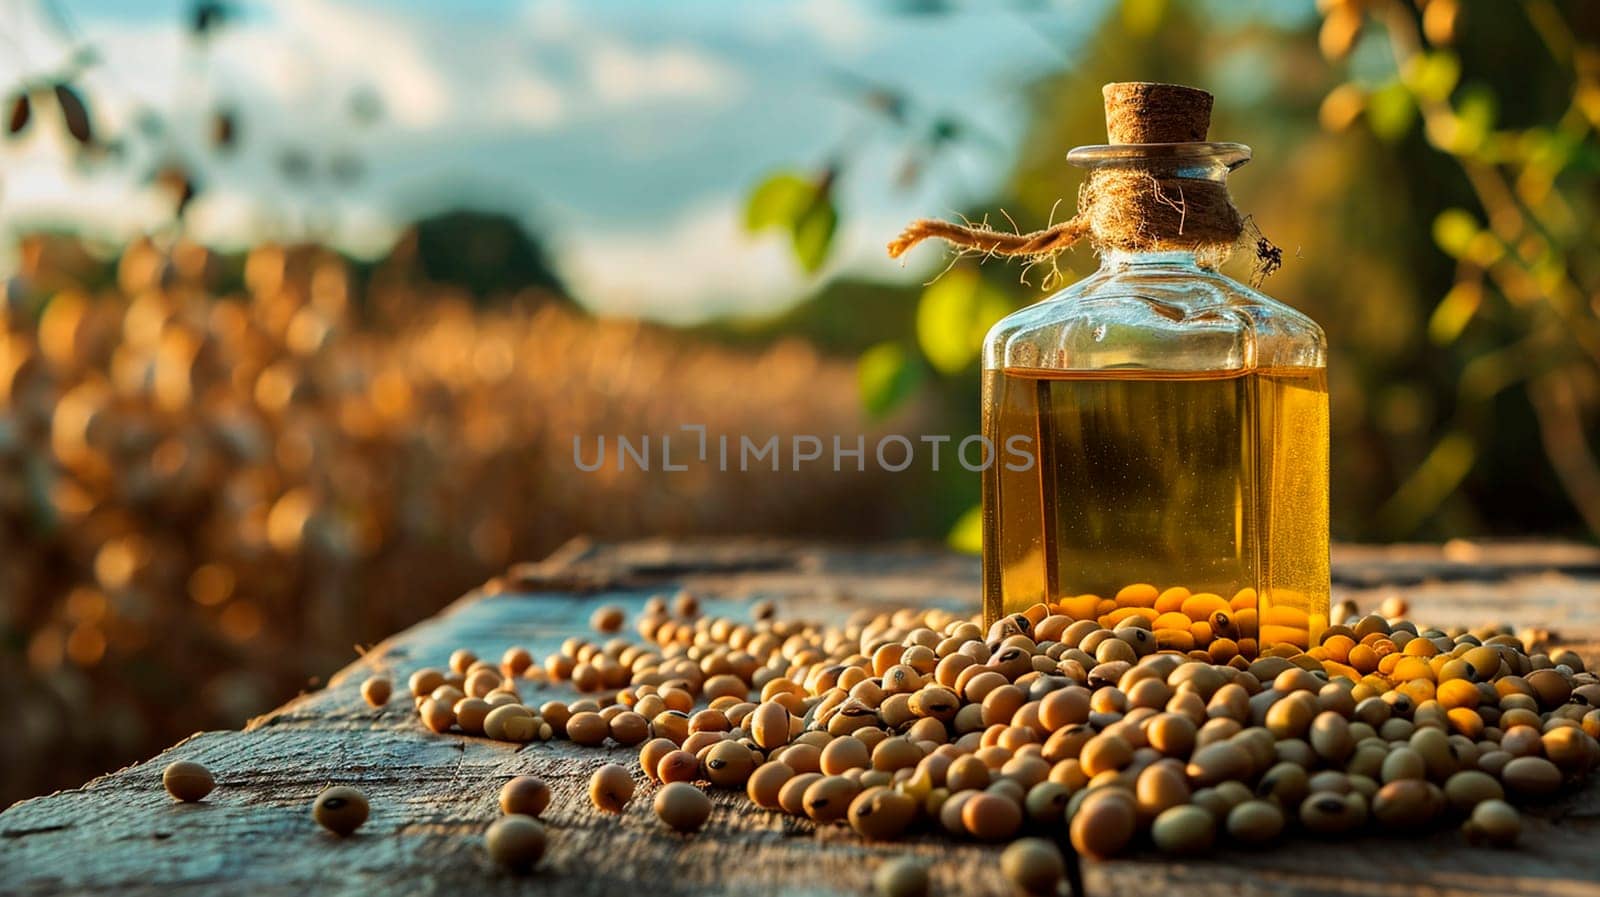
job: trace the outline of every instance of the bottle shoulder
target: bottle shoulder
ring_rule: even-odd
[[[1031,306],[1008,315],[991,328],[984,344],[985,368],[1031,368],[1065,370],[1142,369],[1168,371],[1245,370],[1274,367],[1325,367],[1326,346],[1323,331],[1310,317],[1284,303],[1221,274],[1197,267],[1148,269],[1132,266],[1118,270],[1100,271]]]

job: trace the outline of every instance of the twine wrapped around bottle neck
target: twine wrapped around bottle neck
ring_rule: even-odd
[[[1002,232],[987,225],[958,224],[933,218],[913,221],[887,248],[895,259],[926,239],[937,238],[973,253],[1024,258],[1031,262],[1048,261],[1086,237],[1096,249],[1135,252],[1181,250],[1194,252],[1200,263],[1214,268],[1243,237],[1248,223],[1235,207],[1222,178],[1183,176],[1170,158],[1134,158],[1094,169],[1079,190],[1077,213],[1070,219],[1038,231],[1023,233]],[[1212,103],[1209,92],[1177,85],[1136,82],[1107,84],[1104,88],[1108,135],[1112,145],[1198,143],[1206,140]],[[1277,249],[1262,238],[1257,245],[1259,275],[1263,276],[1276,267]]]

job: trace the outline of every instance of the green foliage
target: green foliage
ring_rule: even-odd
[[[1480,84],[1464,87],[1454,110],[1453,128],[1450,132],[1450,139],[1439,148],[1457,155],[1468,156],[1478,153],[1488,141],[1495,124],[1498,103],[1492,90]]]
[[[1403,70],[1402,79],[1406,86],[1420,99],[1431,101],[1445,101],[1455,89],[1461,74],[1460,61],[1454,53],[1447,50],[1420,54],[1412,59]]]
[[[1386,141],[1396,141],[1403,137],[1411,128],[1416,116],[1416,108],[1411,94],[1403,82],[1396,80],[1383,85],[1370,93],[1367,98],[1366,115],[1369,126],[1375,135]]]
[[[1459,208],[1451,208],[1443,211],[1436,216],[1433,223],[1432,231],[1434,242],[1445,252],[1453,257],[1460,258],[1468,254],[1474,239],[1480,233],[1478,223],[1471,213]]]
[[[924,290],[917,309],[916,332],[919,347],[931,366],[941,374],[956,375],[967,370],[977,359],[988,328],[1012,309],[1010,298],[1003,292],[984,281],[973,268],[956,268],[936,280]]]
[[[816,273],[826,262],[838,222],[838,214],[831,200],[827,197],[819,194],[815,200],[795,221],[792,228],[792,238],[793,250],[797,260],[807,273]]]
[[[822,285],[817,293],[799,304],[777,313],[758,316],[720,318],[688,329],[691,333],[731,345],[764,346],[782,339],[799,339],[810,343],[827,355],[855,357],[877,343],[889,340],[900,340],[914,331],[916,311],[920,290],[912,286],[895,286],[849,278],[835,278]]]
[[[1426,318],[1426,334],[1434,352],[1404,361],[1413,367],[1406,384],[1392,383],[1390,393],[1429,397],[1449,412],[1430,422],[1421,413],[1400,419],[1390,438],[1403,446],[1404,474],[1367,525],[1384,537],[1409,536],[1432,525],[1442,534],[1465,528],[1516,529],[1508,520],[1521,505],[1541,529],[1572,510],[1600,535],[1600,463],[1591,447],[1600,411],[1594,392],[1600,360],[1600,322],[1588,298],[1600,291],[1600,276],[1582,260],[1596,253],[1595,169],[1587,160],[1600,154],[1591,99],[1600,89],[1600,74],[1581,61],[1596,51],[1592,21],[1572,4],[1461,4],[1456,0],[1435,0],[1420,15],[1397,0],[1375,0],[1361,12],[1380,25],[1410,102],[1402,103],[1389,84],[1371,98],[1366,121],[1373,135],[1393,146],[1381,164],[1407,167],[1412,204],[1431,218],[1430,241],[1452,261],[1452,271],[1430,278],[1421,270],[1411,273],[1416,285],[1440,297]],[[1412,119],[1420,119],[1429,150],[1422,156],[1406,138]],[[1569,508],[1556,513],[1540,493],[1563,492]],[[1450,372],[1433,383],[1416,368]],[[1373,252],[1348,269],[1382,262]],[[1520,486],[1513,496],[1501,487],[1513,479]],[[1390,204],[1399,215],[1408,210],[1400,199]]]
[[[959,268],[949,271],[925,288],[917,302],[913,327],[916,337],[916,352],[895,338],[870,345],[858,358],[858,384],[864,408],[874,418],[886,416],[912,397],[927,380],[928,369],[948,379],[937,384],[942,393],[952,393],[951,384],[969,380],[989,326],[1014,308],[1009,295],[984,280],[974,268]]]
[[[747,198],[744,223],[747,230],[754,233],[775,229],[790,233],[792,249],[797,261],[807,273],[816,273],[827,261],[838,222],[838,213],[831,195],[831,178],[809,178],[792,171],[780,171],[769,176],[757,185]]]
[[[884,417],[897,408],[913,394],[922,380],[922,368],[911,354],[899,343],[885,342],[874,346],[861,355],[857,363],[858,388],[864,408],[874,418]]]
[[[431,281],[456,285],[471,291],[479,300],[502,299],[525,290],[536,290],[548,299],[572,305],[541,240],[516,219],[504,213],[459,209],[433,214],[412,224],[420,270]]]
[[[947,545],[958,551],[975,554],[982,550],[982,506],[974,506],[965,511],[952,527],[946,537]]]
[[[815,198],[815,188],[812,182],[800,174],[788,171],[781,171],[767,177],[750,192],[745,209],[745,228],[752,233],[776,227],[791,228]]]

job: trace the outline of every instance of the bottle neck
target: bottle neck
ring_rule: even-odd
[[[1100,254],[1100,270],[1104,273],[1116,273],[1132,269],[1162,269],[1183,272],[1198,272],[1202,270],[1196,251],[1184,249],[1169,249],[1145,251],[1134,251],[1114,249],[1105,249]]]
[[[1232,143],[1181,143],[1177,144],[1131,144],[1080,146],[1070,151],[1067,157],[1070,164],[1091,171],[1104,168],[1134,168],[1165,176],[1223,182],[1229,173],[1249,161],[1252,152],[1248,146]]]
[[[1125,144],[1074,148],[1068,160],[1090,171],[1075,219],[1085,220],[1094,245],[1107,255],[1104,267],[1115,270],[1135,264],[1192,269],[1206,264],[1218,247],[1232,246],[1243,233],[1243,219],[1229,196],[1226,183],[1228,173],[1249,160],[1249,148],[1238,144],[1180,143],[1172,144]]]

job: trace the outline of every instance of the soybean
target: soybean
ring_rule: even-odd
[[[797,816],[805,815],[805,795],[812,785],[824,777],[819,773],[807,772],[795,775],[779,789],[778,801],[781,809],[788,814]]]
[[[1025,796],[1024,807],[1028,819],[1035,824],[1047,828],[1057,827],[1064,822],[1064,812],[1073,791],[1064,784],[1052,781],[1044,781],[1033,786]]]
[[[1168,854],[1197,854],[1209,850],[1215,842],[1216,817],[1210,812],[1194,804],[1184,804],[1171,807],[1161,812],[1152,823],[1151,830],[1152,839],[1158,849]]]
[[[370,706],[377,707],[384,706],[390,699],[392,688],[391,682],[387,677],[379,676],[371,676],[362,683],[361,690],[362,697]]]
[[[712,806],[710,798],[693,785],[682,782],[672,782],[664,786],[658,791],[653,806],[659,819],[675,830],[686,833],[699,830],[710,817]]]
[[[961,810],[961,820],[967,832],[978,840],[994,842],[1004,840],[1015,834],[1022,824],[1022,812],[1016,801],[1007,797],[985,792],[979,792],[966,801]]]
[[[916,802],[904,794],[886,787],[874,787],[863,791],[852,800],[848,808],[847,817],[850,825],[857,833],[871,840],[886,840],[895,838],[902,834],[915,818],[918,811]]]
[[[1464,770],[1451,775],[1443,787],[1445,796],[1453,809],[1461,813],[1470,813],[1478,804],[1491,800],[1503,800],[1505,793],[1500,783],[1490,774],[1477,770]]]
[[[736,741],[722,741],[708,748],[703,765],[706,778],[715,785],[730,788],[742,788],[756,766],[756,758],[748,747]]]
[[[766,701],[759,705],[746,719],[753,739],[759,747],[765,750],[771,750],[789,743],[791,714],[785,706],[774,701]]]
[[[497,666],[464,649],[451,655],[449,672],[424,667],[407,680],[418,717],[427,728],[516,742],[561,736],[580,746],[635,745],[645,777],[662,783],[656,807],[683,802],[684,831],[704,825],[711,803],[690,781],[741,791],[756,806],[850,825],[865,838],[894,839],[925,815],[953,833],[996,842],[1066,826],[1074,847],[1089,856],[1114,856],[1145,830],[1164,853],[1205,852],[1222,833],[1240,844],[1266,843],[1280,836],[1289,817],[1319,836],[1351,833],[1370,823],[1407,831],[1451,812],[1468,816],[1465,831],[1477,843],[1505,843],[1507,796],[1528,800],[1553,794],[1600,763],[1600,683],[1571,652],[1532,653],[1505,627],[1447,632],[1342,608],[1318,636],[1300,608],[1264,605],[1249,588],[1233,597],[1137,583],[1108,598],[1069,595],[982,627],[941,610],[903,610],[854,618],[847,627],[826,627],[757,614],[755,621],[703,616],[690,593],[648,603],[637,627],[644,642],[569,640],[537,666],[526,649],[508,648]],[[633,778],[619,765],[596,771],[590,797],[603,810],[621,812],[633,794]],[[570,682],[591,696],[525,707],[519,689],[527,682]],[[507,782],[501,809],[543,812],[550,795],[513,796]],[[610,606],[595,613],[595,629],[615,632],[628,615]],[[1037,855],[1039,845],[1020,841],[1005,857]],[[1049,890],[1011,875],[1021,858],[1001,861],[1020,888]],[[361,690],[370,703],[379,689],[376,675]]]
[[[929,878],[925,864],[914,857],[902,856],[887,861],[880,865],[874,873],[873,881],[878,897],[927,897],[929,890]]]
[[[162,779],[164,788],[176,800],[184,802],[197,802],[203,799],[215,788],[216,782],[209,770],[200,763],[192,761],[175,761],[164,769]]]
[[[1549,760],[1541,757],[1525,756],[1513,758],[1501,771],[1501,780],[1512,793],[1520,796],[1538,798],[1546,797],[1555,793],[1560,789],[1562,778],[1561,770]]]
[[[1354,831],[1367,821],[1367,801],[1359,792],[1339,793],[1323,791],[1310,794],[1299,805],[1299,820],[1306,829],[1316,834],[1342,834]]]
[[[505,782],[499,794],[499,802],[502,812],[507,815],[521,815],[535,818],[541,816],[551,801],[551,790],[543,780],[532,776],[519,776]]]
[[[1389,782],[1383,785],[1372,800],[1371,813],[1383,826],[1393,829],[1411,829],[1424,825],[1433,819],[1437,811],[1428,783],[1415,779],[1407,778]]]
[[[566,737],[577,744],[585,746],[600,746],[610,733],[608,721],[598,713],[591,712],[574,713],[566,722]]]
[[[1233,808],[1227,815],[1226,828],[1230,837],[1242,843],[1254,845],[1267,843],[1277,838],[1282,832],[1285,822],[1283,811],[1276,804],[1261,800],[1249,800]]]
[[[1065,864],[1060,852],[1052,843],[1043,839],[1030,837],[1014,841],[1002,852],[1000,861],[1002,873],[1019,889],[1027,894],[1044,895],[1054,895],[1065,872]]]
[[[621,607],[613,605],[605,605],[595,610],[591,616],[590,621],[591,626],[595,631],[608,634],[620,631],[625,621],[626,616],[625,612]]]
[[[1503,847],[1514,845],[1520,835],[1521,830],[1520,815],[1514,807],[1502,800],[1492,799],[1481,802],[1474,808],[1470,817],[1463,825],[1462,830],[1469,842]]]
[[[312,815],[316,822],[341,837],[351,835],[367,820],[369,812],[369,804],[364,794],[355,788],[346,786],[333,786],[322,791],[314,801]]]
[[[1069,829],[1071,842],[1078,852],[1097,858],[1107,858],[1121,851],[1132,839],[1136,831],[1137,818],[1132,797],[1120,789],[1106,788],[1089,792],[1072,818]]]
[[[795,770],[782,762],[769,762],[755,769],[747,780],[747,794],[753,804],[766,809],[780,809],[779,795],[783,786],[796,775]]]
[[[485,845],[490,858],[496,863],[514,871],[525,871],[536,865],[546,852],[547,836],[545,827],[536,819],[528,815],[513,814],[503,816],[491,823],[485,834]]]
[[[861,789],[857,782],[843,775],[820,776],[806,788],[802,798],[803,813],[814,821],[823,822],[839,821],[846,818],[850,804]]]
[[[597,769],[591,778],[589,792],[591,801],[596,808],[604,812],[620,813],[633,796],[635,785],[633,778],[625,768],[616,764],[606,764]]]

